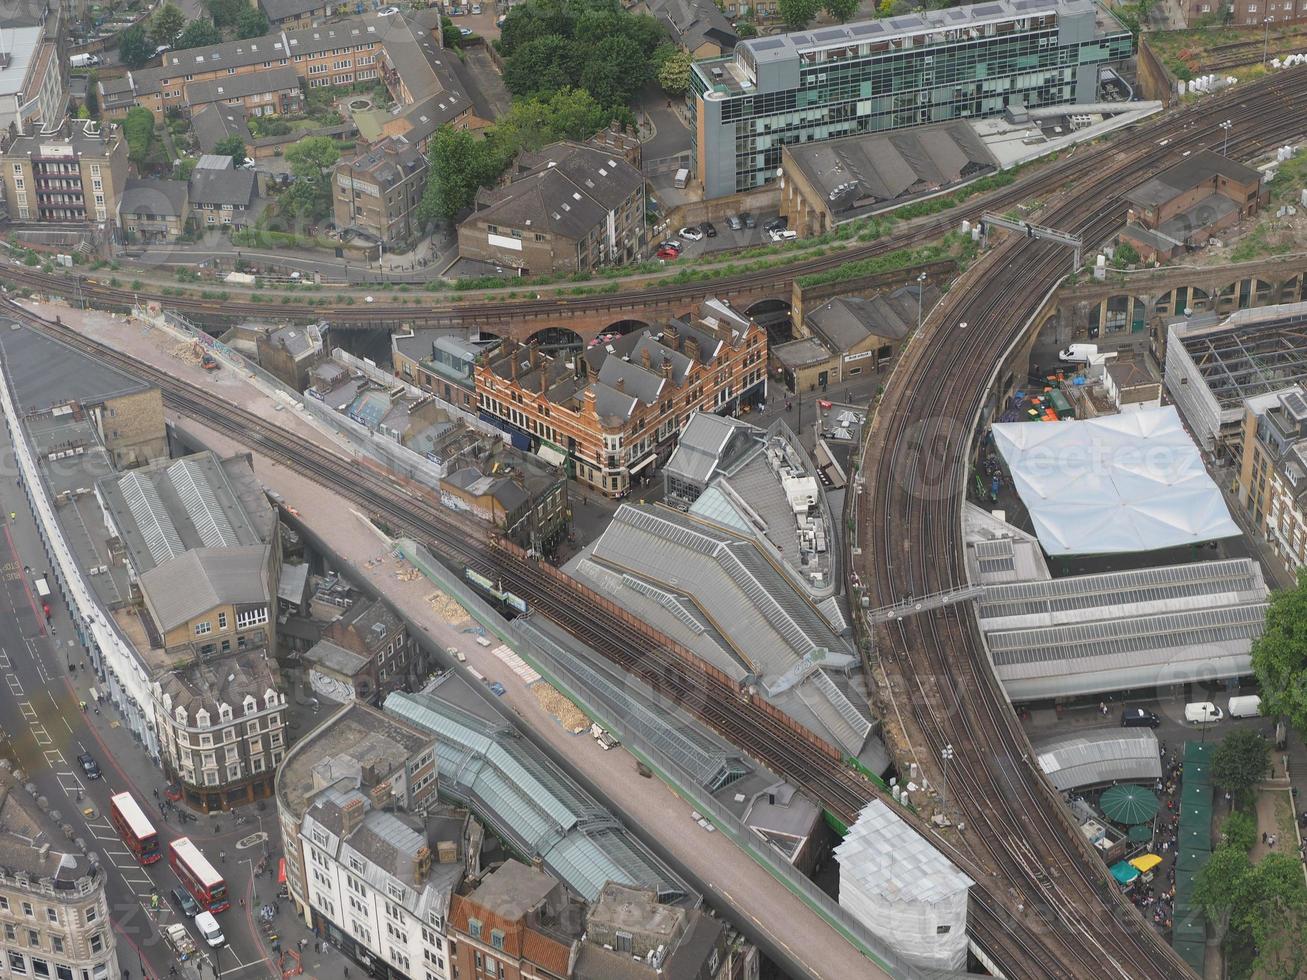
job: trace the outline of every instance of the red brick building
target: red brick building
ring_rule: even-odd
[[[577,479],[611,497],[625,497],[634,482],[646,479],[670,456],[681,428],[695,410],[733,416],[766,397],[768,347],[765,329],[719,300],[707,299],[696,316],[632,332],[612,342],[593,345],[569,367],[564,357],[551,357],[537,348],[508,341],[474,368],[481,416],[513,434],[514,442],[562,465]]]

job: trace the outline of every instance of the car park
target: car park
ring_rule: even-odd
[[[678,236],[689,241],[698,241],[703,239],[704,235],[702,231],[697,228],[690,226],[679,228]]]
[[[81,766],[84,773],[89,779],[97,779],[101,777],[101,771],[99,765],[92,755],[85,753],[78,756],[78,761]]]
[[[756,218],[750,213],[746,212],[739,215],[746,229],[752,229],[756,228]]]
[[[709,238],[716,238],[718,233],[712,222],[704,222],[701,226],[703,233]]]
[[[727,219],[727,225],[730,230],[736,231],[741,230],[744,226],[742,218],[737,215],[730,215]]]
[[[771,232],[784,229],[788,227],[788,218],[781,216],[768,220],[764,225],[764,230]]]
[[[1121,727],[1142,727],[1157,728],[1160,724],[1160,719],[1157,714],[1147,709],[1135,707],[1127,707],[1122,710]]]
[[[170,890],[169,894],[174,904],[183,915],[192,918],[203,911],[198,902],[187,892],[183,889],[178,887]]]

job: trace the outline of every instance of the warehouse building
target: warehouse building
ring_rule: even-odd
[[[1230,679],[1251,673],[1250,647],[1263,628],[1269,595],[1259,565],[1249,559],[1234,559],[987,586],[977,604],[977,614],[994,670],[1012,702],[1092,695],[1123,690]]]
[[[775,179],[782,165],[782,147],[862,133],[1001,114],[1011,106],[1035,107],[1097,102],[1099,67],[1128,58],[1133,46],[1131,34],[1091,0],[993,0],[989,2],[743,41],[729,57],[696,62],[690,73],[693,151],[696,171],[708,199],[746,191]]]

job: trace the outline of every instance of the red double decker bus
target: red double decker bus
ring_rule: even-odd
[[[158,861],[162,855],[157,832],[143,811],[129,793],[124,792],[111,796],[110,819],[123,841],[136,858],[145,866]]]
[[[182,837],[171,842],[169,858],[171,868],[188,891],[204,909],[216,913],[230,908],[225,881],[189,837]]]

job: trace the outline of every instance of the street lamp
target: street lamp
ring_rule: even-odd
[[[1222,156],[1228,156],[1228,145],[1229,133],[1233,126],[1232,120],[1227,119],[1218,125],[1224,131],[1223,150]]]
[[[917,276],[918,290],[918,332],[921,329],[923,316],[923,307],[924,285],[927,279],[927,273],[923,271]]]
[[[1268,16],[1263,18],[1264,30],[1264,44],[1262,64],[1265,68],[1267,60],[1269,33],[1269,26],[1274,18]]]
[[[947,817],[947,783],[948,763],[954,758],[954,747],[949,743],[943,747],[940,754],[942,762],[943,771],[943,775],[941,787],[941,803],[943,812]]]

